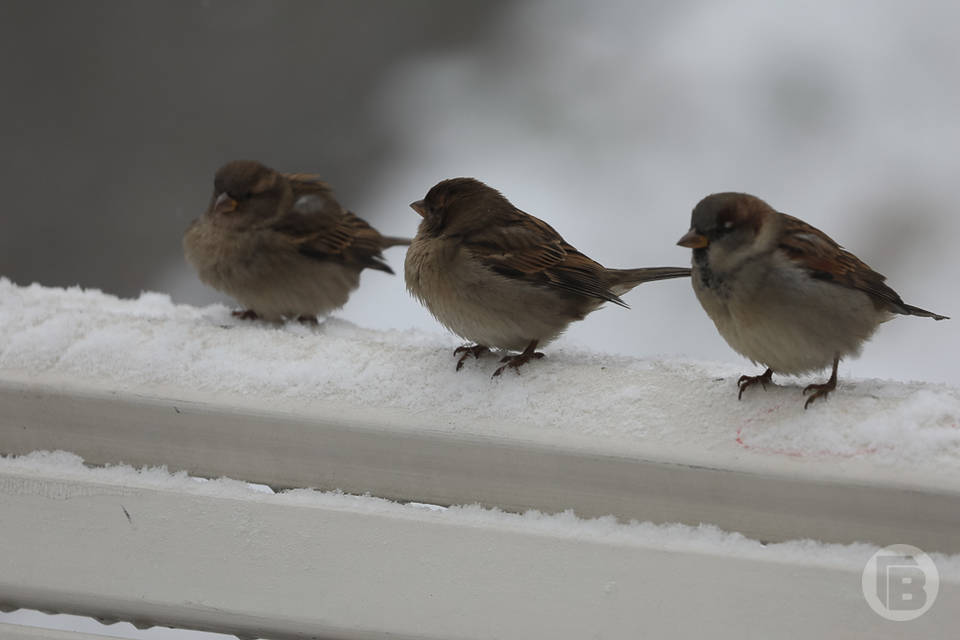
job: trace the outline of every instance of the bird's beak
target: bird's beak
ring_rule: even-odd
[[[235,211],[238,203],[225,192],[218,195],[214,203],[214,211],[217,213],[229,213]]]
[[[709,240],[703,235],[695,231],[692,227],[685,235],[681,237],[677,243],[680,246],[693,249],[700,249],[708,246]]]
[[[408,205],[421,216],[424,217],[426,216],[426,209],[425,204],[423,200],[419,200]]]

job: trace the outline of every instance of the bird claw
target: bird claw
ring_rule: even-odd
[[[739,390],[738,395],[738,400],[740,400],[744,391],[751,386],[758,383],[761,384],[762,388],[766,389],[768,383],[772,382],[773,371],[771,369],[767,369],[763,374],[755,376],[742,375],[738,380],[738,386]]]
[[[827,382],[829,383],[817,384],[811,384],[804,388],[802,393],[805,395],[809,392],[813,392],[811,396],[804,402],[804,409],[806,410],[812,403],[821,398],[826,398],[830,392],[834,390],[836,386],[835,382],[833,383]]]
[[[465,345],[454,349],[454,355],[463,354],[459,359],[456,366],[456,371],[460,371],[466,361],[472,354],[476,360],[482,355],[489,352],[489,348],[483,345]]]
[[[504,363],[493,373],[492,377],[497,377],[501,375],[505,369],[510,368],[514,369],[519,376],[519,367],[533,359],[540,359],[545,356],[542,352],[526,352],[515,355],[508,355],[503,357],[499,362]]]

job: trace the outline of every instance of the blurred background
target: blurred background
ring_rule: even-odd
[[[7,197],[0,224],[0,274],[20,284],[80,285],[132,297],[146,290],[168,292],[176,302],[201,305],[226,300],[200,283],[181,257],[180,234],[209,201],[214,170],[226,160],[252,157],[283,171],[317,172],[334,185],[339,200],[386,233],[413,235],[419,218],[406,206],[443,177],[473,175],[502,190],[517,206],[547,220],[577,247],[608,266],[687,265],[690,252],[673,244],[688,227],[690,209],[704,194],[724,190],[747,190],[825,230],[883,274],[908,302],[949,315],[960,315],[953,243],[960,233],[957,189],[960,140],[959,5],[951,2],[854,1],[839,3],[740,1],[477,2],[428,0],[325,2],[53,2],[32,0],[0,3],[2,170]],[[685,281],[644,286],[626,296],[633,309],[606,308],[575,325],[558,344],[637,355],[677,355],[738,362],[702,311]],[[960,382],[951,354],[960,348],[960,325],[904,317],[882,328],[862,359],[844,363],[840,375]],[[338,316],[368,327],[442,329],[405,291],[401,277],[367,271],[360,289]],[[402,275],[403,249],[391,249],[387,260]]]
[[[701,197],[714,191],[745,190],[823,229],[885,275],[907,301],[957,318],[959,269],[952,248],[960,233],[957,184],[960,141],[960,4],[946,1],[854,0],[836,3],[690,0],[527,1],[381,0],[290,2],[65,2],[5,0],[0,6],[2,176],[7,199],[0,213],[0,274],[22,285],[83,286],[131,297],[147,290],[168,292],[176,302],[200,305],[226,300],[200,284],[181,257],[180,234],[209,201],[215,168],[233,158],[257,159],[280,170],[321,173],[336,189],[339,200],[387,234],[413,235],[419,218],[406,206],[442,178],[473,175],[500,189],[519,207],[550,222],[574,245],[610,267],[689,264],[689,252],[673,244],[688,228],[690,210]],[[626,296],[633,309],[605,308],[574,326],[558,344],[620,353],[740,361],[718,335],[684,281],[646,285]],[[960,319],[942,323],[904,317],[882,328],[861,359],[842,364],[841,375],[959,382]],[[443,330],[404,290],[402,277],[367,271],[360,289],[338,316],[368,327]],[[173,637],[171,632],[111,628],[109,632],[137,637]],[[402,274],[403,249],[391,249],[387,260]],[[23,613],[0,616],[0,620],[23,621]]]

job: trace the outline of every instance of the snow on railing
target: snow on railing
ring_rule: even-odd
[[[242,479],[202,483],[164,470],[88,469],[71,454],[36,454],[0,461],[1,604],[269,637],[567,637],[657,635],[710,618],[730,632],[776,628],[785,618],[810,620],[802,635],[844,628],[870,630],[870,637],[897,637],[863,602],[858,574],[878,544],[909,543],[931,552],[960,553],[960,391],[943,385],[845,380],[828,402],[804,412],[798,387],[773,387],[736,402],[736,368],[729,365],[619,358],[556,348],[518,374],[491,380],[495,359],[470,361],[460,373],[453,372],[453,339],[411,332],[373,332],[333,319],[314,327],[238,322],[225,307],[185,308],[156,293],[125,301],[95,291],[20,288],[0,279],[0,454],[61,449],[95,465],[161,466],[196,476]],[[960,558],[936,554],[945,599],[910,628],[931,637],[957,624]],[[244,482],[379,496],[375,498],[301,490],[271,495],[252,492]],[[746,624],[737,603],[753,597],[766,603]],[[401,505],[384,499],[440,505],[484,505],[443,510]],[[714,602],[707,618],[689,615],[692,602]],[[530,509],[563,515],[513,515]]]

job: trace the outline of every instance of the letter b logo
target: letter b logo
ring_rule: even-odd
[[[901,544],[888,546],[874,554],[865,566],[862,577],[862,589],[867,602],[876,613],[889,620],[906,621],[917,618],[930,608],[937,596],[939,588],[939,573],[929,556],[916,547]]]

